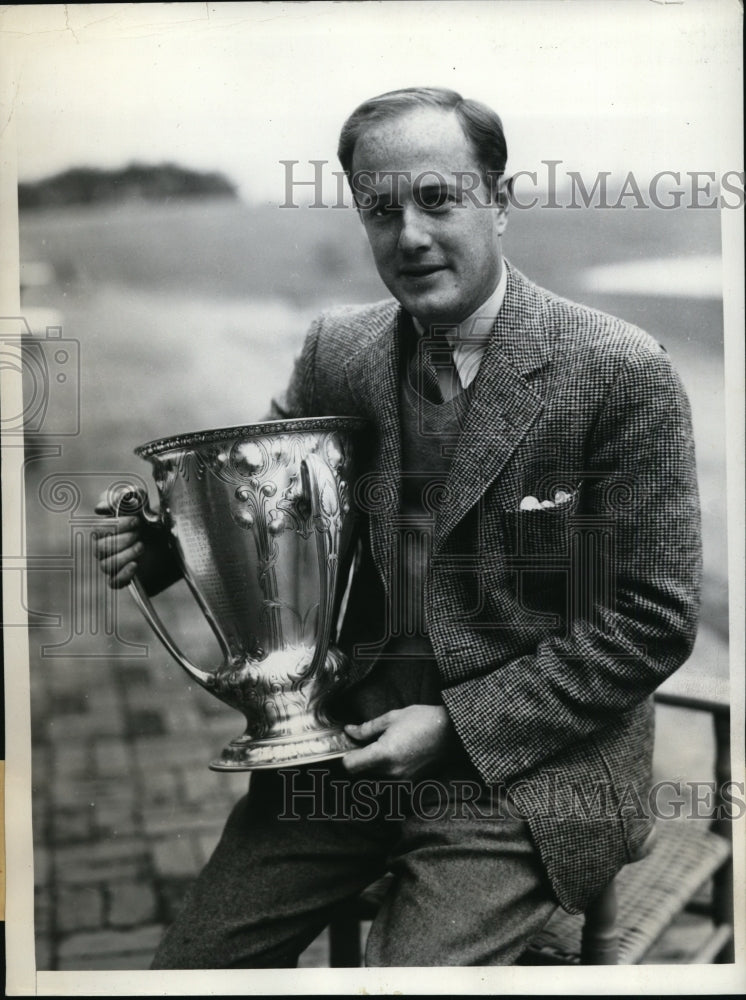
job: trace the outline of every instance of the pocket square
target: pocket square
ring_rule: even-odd
[[[519,510],[527,510],[550,509],[562,505],[571,499],[572,494],[564,490],[556,490],[553,499],[541,501],[536,497],[531,495],[526,496],[520,501]]]

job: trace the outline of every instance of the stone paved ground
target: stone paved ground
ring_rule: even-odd
[[[186,888],[210,855],[231,806],[246,790],[247,775],[211,772],[205,765],[241,727],[241,717],[195,687],[158,646],[150,645],[147,656],[83,657],[77,644],[75,656],[39,655],[41,645],[56,641],[48,630],[32,629],[33,792],[35,853],[37,969],[53,970],[147,968],[160,934],[175,915]],[[683,772],[671,760],[662,762],[663,773],[709,777],[712,743],[705,720],[689,731]],[[656,961],[681,961],[703,931],[702,921],[685,921],[650,958]],[[150,643],[149,634],[126,593],[119,599],[119,635],[129,642]],[[659,740],[663,753],[680,753],[682,719],[664,712]],[[302,957],[301,966],[325,965],[327,945],[324,934]],[[54,594],[45,606],[43,592],[53,574],[30,589],[37,606],[54,607]],[[179,629],[188,632],[196,616],[182,614]],[[101,633],[88,639],[90,649],[101,651]],[[113,652],[126,652],[119,639],[106,639]],[[177,610],[184,594],[172,597],[168,613]]]

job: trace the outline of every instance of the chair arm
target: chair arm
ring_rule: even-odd
[[[701,668],[701,663],[690,660],[671,676],[667,678],[654,694],[654,698],[657,703],[710,712],[716,717],[729,716],[730,708],[729,684],[727,678],[704,673]]]
[[[706,711],[712,714],[715,739],[715,791],[711,829],[732,843],[732,827],[728,804],[723,795],[724,788],[731,779],[731,738],[729,684],[727,678],[707,674],[702,669],[701,661],[689,662],[667,679],[655,693],[656,703],[693,710]],[[721,867],[714,876],[713,915],[716,925],[722,931],[727,931],[733,920],[733,879],[732,862]],[[734,951],[731,931],[730,937],[723,946],[718,945],[716,950],[719,962],[733,961]]]

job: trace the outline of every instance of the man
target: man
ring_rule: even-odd
[[[500,120],[494,112],[449,90],[417,88],[375,97],[356,110],[342,129],[339,151],[378,270],[394,299],[330,312],[313,323],[285,394],[269,416],[363,415],[376,430],[376,453],[357,499],[368,522],[339,642],[352,654],[352,671],[338,707],[359,747],[330,767],[254,774],[249,794],[232,812],[221,842],[155,957],[155,967],[290,966],[340,904],[388,869],[394,878],[368,939],[366,961],[374,965],[483,965],[512,963],[558,904],[578,912],[640,848],[652,826],[644,805],[652,754],[651,691],[689,655],[696,628],[700,561],[698,504],[688,403],[665,353],[646,334],[614,318],[557,297],[527,281],[501,254],[510,191],[503,181],[507,152]],[[99,557],[114,586],[124,586],[137,570],[153,593],[177,575],[157,537],[144,546],[137,518],[120,518],[117,532],[99,541]],[[378,778],[368,812],[339,807],[341,793]]]

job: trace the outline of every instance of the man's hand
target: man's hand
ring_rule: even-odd
[[[150,525],[141,514],[117,516],[110,497],[105,493],[100,498],[95,508],[97,514],[107,519],[95,533],[95,551],[102,571],[108,578],[109,586],[114,589],[126,587],[137,573],[148,594],[154,595],[180,578],[181,570],[168,542],[165,531],[158,525]]]
[[[360,725],[345,725],[345,732],[355,740],[368,745],[348,752],[343,759],[343,766],[350,775],[370,774],[375,776],[400,779],[417,777],[429,771],[446,759],[458,746],[458,738],[444,706],[413,705],[400,709],[393,710]]]

